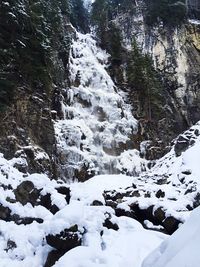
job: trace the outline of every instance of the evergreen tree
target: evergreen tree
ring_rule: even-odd
[[[89,20],[87,11],[85,8],[82,0],[70,0],[70,20],[73,26],[80,31],[87,33],[89,30]]]
[[[187,14],[187,11],[186,0],[145,0],[146,9],[145,14],[145,19],[147,24],[152,25],[153,25],[160,22],[161,20],[165,25],[172,26],[176,26],[184,22],[186,18]]]
[[[65,47],[64,51],[69,50],[69,40],[63,40],[62,26],[63,22],[63,16],[69,14],[69,9],[67,0],[2,0],[0,3],[0,108],[10,104],[14,92],[16,87],[25,85],[31,90],[39,90],[47,93],[51,87],[53,72],[52,51],[62,51],[61,47]]]
[[[134,99],[136,94],[141,105],[142,109],[140,115],[147,117],[149,121],[155,118],[155,117],[159,117],[159,113],[161,109],[162,103],[162,87],[157,73],[153,66],[153,63],[151,59],[148,55],[143,55],[141,51],[138,47],[137,43],[135,39],[133,39],[131,52],[130,53],[129,61],[127,67],[127,71],[128,83],[130,88],[130,92],[129,94],[131,99]]]
[[[108,27],[109,21],[112,19],[111,14],[109,2],[106,0],[97,0],[93,3],[92,7],[91,18],[92,22],[96,27],[96,31],[99,38],[101,42],[101,45],[103,49],[106,49],[107,45],[106,46],[107,42],[108,38],[107,39],[108,34],[107,34],[109,29]]]

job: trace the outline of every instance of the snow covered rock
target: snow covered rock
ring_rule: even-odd
[[[51,234],[50,234],[46,236],[47,244],[48,244],[56,249],[66,252],[71,249],[77,246],[80,246],[81,244],[81,236],[79,231],[78,233],[78,226],[76,225],[74,225],[67,229],[65,229],[58,234],[55,235]]]
[[[39,197],[40,193],[41,190],[36,189],[31,181],[24,181],[19,185],[18,185],[16,189],[14,191],[15,196],[16,200],[17,201],[21,203],[23,205],[27,204],[28,202],[32,204],[34,207],[37,203],[37,201]]]

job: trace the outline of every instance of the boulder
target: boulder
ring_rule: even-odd
[[[45,194],[47,195],[41,196],[40,195],[40,200],[39,204],[47,209],[53,214],[57,213],[59,210],[59,208],[54,204],[52,204],[51,199],[51,194],[49,193]]]
[[[61,257],[65,254],[65,252],[56,250],[51,250],[53,251],[50,251],[47,257],[47,259],[45,263],[44,267],[50,267],[54,266],[54,265],[59,259]]]
[[[68,204],[69,204],[70,200],[70,196],[71,198],[70,193],[70,188],[69,187],[61,186],[57,188],[56,187],[57,192],[63,195],[65,195],[65,198]]]
[[[114,223],[108,218],[104,221],[103,226],[106,227],[108,229],[112,229],[116,231],[119,230],[119,226],[115,223]]]
[[[66,252],[73,248],[74,248],[81,245],[82,239],[81,234],[78,230],[78,226],[76,225],[75,225],[68,229],[65,229],[58,234],[54,235],[52,234],[47,235],[46,238],[47,244],[56,249],[60,251]]]
[[[195,197],[194,196],[193,208],[195,208],[199,206],[200,204],[200,193],[197,193]]]
[[[177,230],[179,225],[182,222],[172,216],[170,216],[168,217],[164,220],[162,224],[168,234],[172,234]]]
[[[154,211],[154,215],[157,221],[161,224],[163,224],[161,223],[165,220],[166,216],[165,218],[165,213],[160,206],[159,208]]]
[[[115,211],[115,215],[118,217],[124,216],[129,217],[135,219],[137,219],[134,212],[132,211],[128,211],[120,208],[116,208]]]
[[[23,205],[27,205],[25,204],[30,203],[34,206],[38,204],[38,200],[40,193],[41,190],[36,189],[34,185],[31,181],[23,181],[14,191],[15,196],[16,200],[22,204]]]
[[[91,205],[92,206],[103,206],[103,203],[102,202],[98,200],[94,200]]]
[[[10,250],[12,250],[16,248],[17,248],[17,247],[16,243],[12,240],[9,239],[7,242],[7,246],[5,250],[7,252]]]
[[[164,198],[165,196],[165,192],[160,189],[156,192],[156,197],[159,198]]]
[[[182,153],[183,152],[187,150],[190,144],[190,140],[185,136],[184,135],[180,135],[177,140],[174,147],[175,152],[176,156],[180,156]]]
[[[0,219],[6,221],[10,221],[11,214],[11,210],[7,207],[4,207],[1,203],[0,206]]]

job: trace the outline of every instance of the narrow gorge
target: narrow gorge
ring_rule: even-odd
[[[199,241],[200,169],[199,164],[200,142],[200,4],[194,0],[182,1],[168,0],[94,0],[47,0],[30,1],[22,0],[2,0],[0,4],[0,203],[0,267],[52,267],[99,267],[173,267],[178,266],[199,267]]]

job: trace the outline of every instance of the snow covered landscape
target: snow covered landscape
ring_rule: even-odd
[[[0,148],[6,143],[6,148],[0,152],[0,267],[125,267],[199,267],[200,257],[198,252],[200,247],[200,168],[199,160],[200,150],[200,123],[199,119],[192,123],[168,142],[167,150],[163,144],[163,152],[153,158],[146,156],[151,149],[160,149],[160,133],[155,137],[156,129],[146,129],[142,123],[151,122],[150,118],[134,116],[134,106],[129,95],[127,74],[125,69],[129,65],[125,60],[120,67],[120,77],[123,87],[109,68],[115,69],[118,63],[111,59],[112,55],[99,44],[96,27],[89,25],[91,32],[85,32],[73,22],[76,16],[63,20],[62,32],[69,31],[71,40],[67,63],[58,76],[64,76],[63,69],[67,72],[68,80],[58,89],[54,78],[52,89],[54,93],[50,92],[52,103],[48,109],[44,103],[46,93],[29,96],[21,100],[21,92],[15,99],[14,114],[25,113],[29,108],[24,103],[32,99],[37,108],[37,112],[30,108],[31,117],[44,119],[33,126],[34,130],[26,134],[22,126],[31,124],[28,118],[16,121],[12,120],[12,134],[8,135],[6,131],[7,138],[2,141]],[[173,115],[176,103],[185,124],[190,118],[190,113],[186,114],[185,103],[191,103],[198,93],[197,84],[185,97],[186,86],[170,80],[179,93],[170,91],[169,98],[172,104],[164,105],[165,112]],[[146,31],[140,9],[135,14],[137,29]],[[178,76],[178,82],[186,82],[187,75],[182,72],[183,66],[176,66],[174,70]],[[87,12],[91,12],[94,1],[87,0],[82,3]],[[158,43],[154,44],[152,40],[148,40],[150,47],[159,48],[160,43],[167,47],[167,43],[161,41],[156,36]],[[200,27],[199,19],[189,18],[189,27]],[[181,50],[179,63],[185,62],[185,55]],[[122,48],[124,59],[131,52]],[[156,130],[160,132],[165,118],[159,120],[161,127]],[[17,140],[17,130],[22,137],[22,142]],[[63,59],[53,55],[60,65]],[[170,58],[168,54],[170,49],[166,48],[166,61]],[[137,8],[143,1],[135,1],[134,4]],[[59,17],[66,13],[60,8]],[[118,10],[116,20],[122,19]],[[176,113],[174,121],[179,119],[180,114]],[[3,2],[7,9],[11,2]],[[189,70],[190,61],[183,71]],[[12,116],[8,113],[2,121]],[[173,98],[178,93],[177,103]],[[52,96],[56,91],[56,102]],[[20,89],[23,95],[24,84]],[[20,6],[21,13],[25,5]],[[182,121],[174,125],[181,126]],[[158,57],[153,54],[155,62]],[[171,66],[166,72],[168,76]],[[136,102],[142,101],[140,96]],[[194,115],[198,113],[194,107]],[[196,72],[191,73],[196,78]],[[39,82],[39,89],[43,88]],[[14,19],[14,13],[10,13]],[[59,45],[55,42],[55,47]],[[161,58],[162,63],[165,59]]]
[[[190,213],[188,205],[192,206],[200,185],[198,181],[199,166],[196,154],[200,153],[200,139],[198,135],[194,145],[190,147],[180,156],[176,158],[174,154],[174,147],[165,157],[158,161],[150,173],[143,173],[141,178],[122,175],[105,175],[97,176],[83,183],[78,182],[66,183],[60,181],[50,180],[45,174],[33,174],[26,177],[13,166],[19,158],[8,161],[1,156],[1,215],[7,216],[8,221],[0,220],[1,233],[0,246],[1,266],[27,266],[31,265],[36,267],[44,266],[48,253],[53,250],[50,245],[55,245],[54,249],[63,248],[63,255],[54,266],[64,267],[69,264],[74,267],[105,266],[111,267],[124,265],[138,267],[163,266],[173,266],[182,265],[194,267],[198,266],[199,222],[200,210],[196,208],[189,219]],[[172,215],[182,222],[187,221],[172,237],[160,232],[164,228],[161,224],[157,226],[145,220],[146,227],[156,231],[146,229],[133,217],[122,216],[118,217],[115,212],[117,208],[129,212],[133,203],[138,203],[142,210],[154,204],[154,212],[161,206],[166,213],[166,217]],[[73,241],[78,246],[65,253],[65,247],[61,240],[71,243],[74,237],[78,238]],[[110,193],[119,193],[115,208],[108,200],[106,196]],[[129,197],[138,188],[142,196]],[[165,175],[165,181],[158,185],[159,175]],[[200,129],[198,124],[191,129],[190,134]],[[165,194],[161,197],[155,194],[161,189]],[[58,235],[58,239],[53,241],[47,237]],[[145,192],[149,192],[152,197],[145,197]],[[13,216],[18,217],[15,224],[12,220]],[[64,230],[71,234],[70,238]]]

